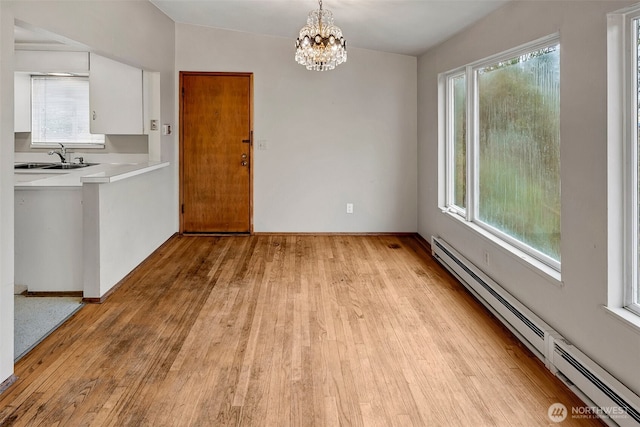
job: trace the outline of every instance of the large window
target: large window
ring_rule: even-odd
[[[608,151],[608,220],[609,224],[608,251],[610,255],[608,276],[610,289],[608,303],[609,308],[615,310],[623,307],[640,315],[640,235],[640,148],[640,6],[633,7],[608,15]],[[623,318],[630,313],[626,309],[618,312]]]
[[[48,146],[60,143],[67,145],[88,144],[103,146],[105,140],[103,135],[91,134],[89,129],[90,119],[89,92],[89,83],[87,77],[70,77],[32,76],[32,131],[31,135],[33,146]]]
[[[640,112],[640,11],[637,7],[626,16],[624,36],[626,40],[621,41],[625,46],[629,46],[623,74],[625,93],[625,125],[622,164],[618,165],[624,172],[623,197],[624,223],[624,253],[624,278],[626,283],[624,303],[626,307],[640,315],[640,291],[639,287],[640,267],[640,211],[639,207],[640,199]]]
[[[480,227],[500,239],[559,271],[560,266],[560,49],[558,38],[554,36],[445,74],[442,79],[445,86],[446,156],[446,211]]]
[[[607,263],[608,288],[607,299],[607,308],[636,327],[640,327],[637,316],[632,313],[640,316],[640,149],[640,6],[635,5],[607,15],[608,30],[607,35],[607,78],[608,82],[607,95],[607,220],[608,224],[607,243],[608,258]]]
[[[630,199],[627,205],[631,208],[628,217],[631,223],[627,225],[632,234],[633,240],[629,255],[633,257],[633,261],[629,267],[633,269],[631,273],[632,283],[627,302],[633,310],[640,314],[640,295],[638,279],[640,276],[638,269],[640,265],[638,261],[640,254],[640,239],[638,234],[640,219],[638,204],[640,203],[640,199],[639,195],[640,189],[640,172],[639,174],[640,162],[639,156],[640,134],[640,87],[640,17],[632,20],[631,42],[633,59],[631,65],[633,78],[632,91],[634,102],[631,114],[633,118],[633,130],[630,134],[629,143],[629,150],[633,155],[633,169],[629,175],[630,181],[629,186],[634,189],[628,196]]]

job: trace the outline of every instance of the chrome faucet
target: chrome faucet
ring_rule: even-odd
[[[53,155],[56,154],[60,157],[61,163],[65,163],[67,162],[66,157],[66,150],[65,146],[61,143],[59,143],[60,147],[62,147],[58,150],[53,150],[48,152],[49,155]]]

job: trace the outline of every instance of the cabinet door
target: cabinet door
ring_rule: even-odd
[[[14,132],[31,132],[31,77],[29,73],[14,73]]]
[[[90,128],[92,134],[143,134],[143,85],[142,70],[91,53],[89,78],[90,86],[91,125]]]

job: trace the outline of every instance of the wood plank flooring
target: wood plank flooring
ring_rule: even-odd
[[[551,403],[560,402],[570,409],[585,406],[433,260],[413,236],[287,236],[173,237],[132,273],[104,304],[87,305],[16,365],[17,382],[0,396],[0,426],[11,426],[431,426],[553,426],[546,413]],[[599,421],[569,418],[562,425],[602,425]]]

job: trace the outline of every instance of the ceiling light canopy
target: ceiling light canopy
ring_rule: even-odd
[[[306,25],[300,31],[296,44],[295,60],[309,70],[321,71],[333,69],[347,60],[346,42],[339,27],[335,26],[332,11],[322,9],[322,0],[319,0],[319,9],[309,12]]]

